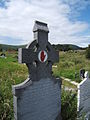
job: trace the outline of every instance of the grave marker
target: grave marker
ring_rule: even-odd
[[[59,78],[57,80],[56,78],[52,76],[52,64],[59,61],[59,52],[55,51],[51,45],[48,41],[48,35],[49,31],[46,23],[41,23],[43,22],[36,21],[34,27],[33,31],[34,33],[34,41],[25,48],[21,49],[20,47],[19,52],[19,56],[18,54],[19,60],[18,58],[19,63],[26,63],[29,72],[29,76],[26,81],[18,85],[14,85],[13,87],[14,103],[14,116],[15,120],[61,120],[61,82]]]
[[[85,120],[90,120],[90,80],[88,72],[86,71],[84,76],[85,76],[84,80],[78,85],[78,106],[77,104],[78,108],[79,116],[81,116],[85,115],[86,119],[85,117]]]
[[[80,75],[81,79],[84,79],[85,78],[84,73],[85,75],[85,69],[81,69],[80,71]]]

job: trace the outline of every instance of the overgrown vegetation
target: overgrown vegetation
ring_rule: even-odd
[[[77,82],[80,82],[81,81],[80,76],[80,69],[85,69],[85,70],[90,72],[90,60],[88,59],[86,59],[85,52],[85,50],[81,50],[77,51],[70,51],[64,52],[63,51],[61,52],[60,50],[60,54],[59,63],[55,64],[58,66],[53,68],[54,74],[54,75],[59,77],[62,76],[68,78]]]
[[[77,94],[76,92],[74,93],[71,91],[65,91],[63,88],[62,93],[61,106],[61,113],[63,120],[76,120],[77,116],[77,96],[76,98]]]

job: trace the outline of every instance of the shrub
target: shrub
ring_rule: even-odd
[[[62,120],[76,120],[77,116],[77,97],[76,99],[77,94],[76,93],[72,93],[72,91],[68,91],[62,90],[62,94],[61,103],[61,110]]]

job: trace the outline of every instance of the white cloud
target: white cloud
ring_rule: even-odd
[[[62,2],[70,6],[72,14],[74,12],[75,13],[76,11],[76,13],[81,10],[85,9],[86,7],[90,5],[90,0],[81,0],[83,1],[79,0],[62,0]]]
[[[63,3],[62,0],[61,1],[59,0],[11,0],[11,2],[8,2],[7,5],[7,9],[0,9],[0,35],[4,36],[8,36],[14,38],[22,39],[22,40],[21,44],[25,44],[33,40],[32,29],[35,20],[43,21],[44,22],[48,23],[50,32],[49,39],[50,42],[55,44],[62,43],[69,43],[78,44],[82,46],[84,42],[83,36],[76,35],[88,29],[88,24],[83,22],[77,21],[73,22],[69,20],[69,16],[72,11],[72,9],[69,4],[69,0],[68,1],[68,3]],[[71,3],[73,6],[75,0],[70,0],[72,1]],[[13,44],[13,39],[12,42],[11,44]],[[1,39],[0,42],[2,42]],[[17,43],[18,45],[18,40]],[[79,1],[81,0],[77,0]],[[88,42],[87,43],[88,45]]]

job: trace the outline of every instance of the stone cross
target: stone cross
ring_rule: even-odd
[[[79,117],[82,116],[80,117],[85,116],[85,120],[90,120],[90,80],[89,76],[88,71],[86,71],[84,76],[85,76],[84,80],[78,85],[78,106],[77,104],[78,109]]]
[[[51,76],[51,69],[52,65],[54,62],[58,62],[59,60],[59,52],[55,51],[51,45],[48,41],[48,35],[49,31],[47,25],[47,24],[39,22],[40,21],[36,21],[34,27],[33,31],[34,33],[34,41],[30,44],[26,47],[28,48],[21,49],[23,48],[19,49],[19,63],[26,63],[28,67],[30,75],[32,80],[38,80],[43,77],[45,76],[46,77]]]
[[[59,61],[59,52],[55,51],[52,46],[48,41],[48,34],[49,32],[48,27],[46,23],[38,22],[40,21],[35,21],[35,24],[33,29],[34,37],[34,41],[31,43],[25,48],[20,48],[19,50],[18,59],[19,63],[26,63],[29,72],[29,76],[26,81],[18,85],[14,85],[12,89],[13,89],[14,101],[14,116],[15,120],[61,120],[61,82],[59,78],[55,78],[52,74],[52,64]]]

